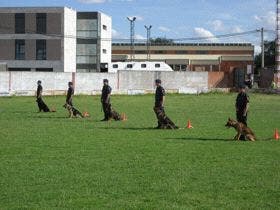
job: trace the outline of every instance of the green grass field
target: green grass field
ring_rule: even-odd
[[[128,116],[128,122],[100,122],[102,116],[99,97],[79,96],[74,97],[74,104],[81,111],[88,111],[92,116],[87,119],[68,119],[66,110],[62,108],[65,97],[45,97],[46,104],[57,107],[57,113],[38,113],[34,98],[22,97],[0,98],[0,209],[61,209],[65,208],[78,209],[82,208],[95,209],[279,209],[280,199],[280,141],[271,140],[275,128],[280,129],[280,96],[250,94],[249,126],[255,131],[259,142],[240,142],[229,140],[235,135],[235,131],[224,126],[228,117],[235,117],[234,104],[236,94],[209,94],[200,96],[184,95],[167,95],[166,114],[181,127],[185,127],[189,118],[195,129],[165,130],[155,130],[156,122],[153,109],[153,95],[139,96],[112,96],[112,105],[120,112],[125,112]]]

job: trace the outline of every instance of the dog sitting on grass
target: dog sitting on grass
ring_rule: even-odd
[[[240,136],[243,135],[244,135],[246,139],[251,141],[255,141],[256,139],[255,135],[251,129],[242,123],[236,121],[230,118],[229,118],[225,126],[229,128],[231,127],[235,128],[235,129],[237,132],[236,136],[233,138],[236,140],[240,140]]]
[[[86,116],[83,116],[81,112],[72,106],[66,103],[66,104],[63,105],[64,108],[68,110],[69,114],[69,118],[75,117],[79,118],[83,118]]]
[[[107,111],[109,116],[109,120],[122,121],[126,121],[127,119],[126,115],[124,114],[120,115],[115,109],[113,109],[111,104],[108,104],[110,105],[106,108],[108,109]]]

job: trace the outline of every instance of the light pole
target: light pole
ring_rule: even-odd
[[[152,25],[148,26],[145,25],[145,27],[147,31],[147,43],[146,41],[147,49],[147,59],[149,62],[150,58],[150,41],[151,31]]]
[[[259,29],[256,31],[261,33],[261,68],[264,69],[265,65],[264,61],[265,63],[264,48],[264,28],[260,28],[262,29]]]
[[[276,24],[276,69],[279,73],[280,71],[280,0],[277,0],[277,4],[276,21],[277,21]]]
[[[127,18],[130,23],[130,60],[133,61],[135,57],[134,41],[135,35],[135,25],[136,17],[127,17]]]

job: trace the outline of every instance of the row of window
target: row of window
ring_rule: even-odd
[[[133,64],[128,64],[127,63],[126,68],[133,68]],[[141,68],[147,68],[147,65],[143,63],[142,65],[141,63]],[[161,65],[158,63],[156,63],[155,66],[155,68],[160,68]],[[119,68],[119,65],[117,64],[113,64],[113,68]]]
[[[41,34],[45,34],[46,32],[47,26],[46,22],[47,22],[46,18],[46,13],[37,13],[36,16],[36,33]],[[22,34],[26,33],[25,26],[25,13],[16,13],[15,16],[15,33],[18,34]],[[33,33],[33,31],[27,31],[27,33]]]
[[[36,60],[46,60],[46,40],[36,40]],[[15,59],[18,60],[25,60],[25,40],[15,40]]]
[[[209,54],[209,51],[205,51],[201,50],[197,51],[191,51],[181,50],[177,50],[176,52],[175,50],[175,54]],[[157,50],[153,51],[151,51],[151,54],[172,54],[169,51]],[[144,50],[137,50],[136,49],[135,54],[145,54],[148,52]]]

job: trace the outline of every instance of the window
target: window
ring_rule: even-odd
[[[103,30],[107,30],[107,26],[105,25],[101,26],[103,27]]]
[[[127,68],[133,68],[133,65],[131,64],[127,64]]]
[[[179,50],[174,52],[177,54],[188,54],[188,51],[183,50]]]
[[[156,63],[155,66],[155,68],[160,68],[160,64],[158,63]]]
[[[25,58],[25,40],[15,40],[15,59],[18,60],[24,60]]]
[[[135,54],[146,54],[146,51],[137,50],[136,52],[135,50]]]
[[[107,50],[105,49],[102,50],[103,54],[107,54]]]
[[[46,40],[36,40],[36,59],[39,60],[46,60]]]
[[[16,13],[15,16],[15,33],[17,34],[21,34],[25,33],[25,14],[23,13]]]
[[[146,64],[141,64],[141,68],[146,68],[147,67]]]
[[[165,54],[165,51],[154,51],[155,54]]]
[[[37,13],[36,16],[36,32],[39,34],[45,34],[46,32],[46,13]]]
[[[209,52],[208,51],[200,50],[195,52],[197,53],[195,54],[209,54]]]
[[[118,68],[118,64],[113,64],[113,68]]]
[[[36,68],[36,72],[53,72],[53,68]]]

